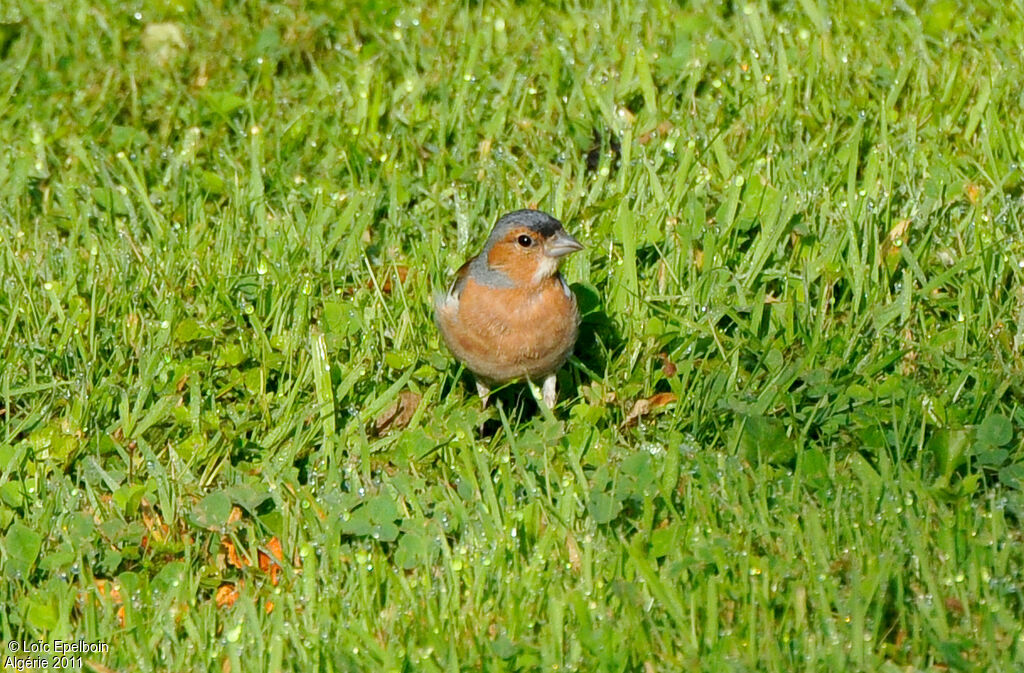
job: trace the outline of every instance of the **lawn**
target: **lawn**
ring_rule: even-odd
[[[83,667],[97,671],[883,671],[1024,671],[1024,30],[1022,2],[694,2],[337,4],[320,2],[10,0],[0,6],[0,659],[7,666]],[[559,375],[560,402],[549,415],[523,385],[508,385],[483,409],[468,375],[447,352],[433,324],[431,296],[480,245],[500,214],[528,206],[551,212],[587,247],[563,267],[585,314],[575,356]],[[78,646],[61,660],[58,640]]]

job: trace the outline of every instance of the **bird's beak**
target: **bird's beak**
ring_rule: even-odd
[[[544,251],[547,256],[557,259],[583,249],[583,246],[573,237],[564,231],[559,231],[554,237],[548,240],[544,247]]]

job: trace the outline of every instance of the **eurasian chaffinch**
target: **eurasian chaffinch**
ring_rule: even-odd
[[[543,402],[552,409],[556,400],[556,372],[570,355],[577,337],[579,320],[576,298],[559,272],[560,258],[584,248],[554,217],[536,210],[517,210],[501,217],[494,226],[481,252],[462,265],[446,294],[435,294],[435,321],[450,350],[475,376],[477,388],[485,406],[492,386],[523,378],[535,383],[542,379]]]

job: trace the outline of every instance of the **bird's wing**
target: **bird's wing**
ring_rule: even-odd
[[[439,311],[443,308],[447,307],[449,309],[457,307],[462,291],[465,286],[469,273],[469,268],[472,260],[469,260],[460,267],[456,273],[454,278],[444,294],[439,293],[435,293],[434,298],[435,310]]]
[[[458,270],[447,292],[448,297],[458,300],[465,285],[469,275],[471,259],[462,265]]]

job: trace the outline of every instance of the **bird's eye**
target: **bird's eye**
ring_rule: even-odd
[[[533,240],[530,236],[526,235],[520,235],[517,240],[518,244],[524,248],[529,247],[533,244]]]

